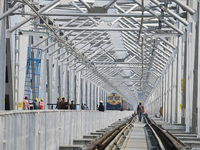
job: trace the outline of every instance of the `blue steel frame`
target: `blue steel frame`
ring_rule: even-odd
[[[40,73],[41,59],[43,50],[38,48],[34,48],[28,47],[27,58],[26,75],[25,85],[24,90],[24,96],[27,96],[29,101],[39,97],[39,91],[40,77]]]

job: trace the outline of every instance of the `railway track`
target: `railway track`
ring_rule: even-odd
[[[145,124],[146,122],[145,128],[145,132],[147,141],[148,149],[151,150],[176,150],[189,149],[188,147],[179,141],[178,141],[172,136],[164,130],[152,120],[147,116],[143,116]],[[134,128],[134,123],[137,119],[136,115],[133,115],[131,118],[104,134],[101,138],[97,139],[96,141],[85,147],[82,149],[93,150],[120,150],[125,140],[131,129],[132,128]]]
[[[180,141],[176,141],[178,140],[172,136],[171,135],[171,134],[167,132],[158,125],[151,119],[146,116],[144,117],[146,125],[146,129],[148,132],[147,137],[152,134],[153,134],[153,137],[154,141],[153,141],[150,140],[151,143],[148,145],[152,145],[150,146],[155,149],[168,150],[181,150],[190,149],[187,146]],[[156,144],[151,144],[153,143],[158,143]]]
[[[91,135],[84,136],[82,140],[75,140],[73,141],[74,145],[67,146],[63,147],[60,147],[60,150],[118,150],[123,149],[121,150],[126,150],[126,146],[127,142],[129,139],[130,135],[134,136],[133,130],[138,130],[136,126],[136,124],[144,125],[139,129],[142,129],[143,133],[142,137],[145,145],[148,145],[144,148],[150,150],[183,150],[190,149],[183,143],[171,134],[166,131],[161,127],[158,125],[151,119],[146,115],[143,116],[143,123],[137,121],[137,115],[133,114],[131,118],[128,118],[124,120],[120,120],[116,122],[107,128],[100,130],[96,131],[95,133],[91,133]],[[136,138],[135,138],[134,141],[141,140]],[[136,141],[136,146],[140,145]],[[138,148],[132,147],[136,149]]]
[[[128,133],[131,127],[132,127],[132,123],[136,120],[136,116],[134,114],[131,118],[124,122],[123,122],[109,131],[106,132],[102,137],[98,139],[90,145],[82,149],[92,150],[96,150],[94,149],[101,150],[110,150],[117,147],[118,143],[123,143],[123,141]]]

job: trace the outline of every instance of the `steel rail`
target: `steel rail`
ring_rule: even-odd
[[[148,122],[146,117],[145,116],[145,121],[148,126],[153,133],[155,138],[156,138],[157,141],[160,149],[163,150],[165,150],[164,145],[162,143],[161,139],[160,139],[155,131]]]
[[[122,129],[120,133],[113,139],[115,140],[112,140],[112,141],[107,147],[105,150],[112,150],[112,148],[116,145],[117,145],[118,142],[122,140],[120,140],[124,134],[130,127],[135,120],[133,119],[135,118],[133,118],[130,123],[125,126],[124,129]]]
[[[116,137],[122,129],[125,129],[123,128],[127,125],[125,125],[121,126],[118,130],[114,131],[114,133],[110,134],[112,135],[108,137],[102,144],[103,145],[98,146],[97,149],[100,150],[104,150],[106,146],[111,142],[109,141],[112,141],[114,137]]]
[[[95,142],[89,146],[88,150],[95,150],[93,149],[98,148],[98,150],[104,149],[114,138],[119,132],[120,134],[121,129],[122,131],[123,129],[126,125],[128,123],[130,123],[133,118],[132,116],[131,118],[126,121],[126,122],[114,128],[114,129],[107,133],[100,139]]]
[[[169,133],[166,132],[160,127],[150,119],[148,117],[146,118],[149,123],[151,126],[155,131],[161,140],[165,148],[166,149],[181,150],[182,150],[182,148],[178,142],[173,138],[171,137]]]

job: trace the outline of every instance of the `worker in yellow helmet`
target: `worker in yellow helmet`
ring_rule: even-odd
[[[142,101],[139,101],[139,104],[137,108],[137,113],[139,116],[139,121],[141,121],[142,113],[144,113],[144,106],[142,105]]]
[[[43,97],[40,101],[39,105],[39,109],[42,110],[44,109],[44,102],[42,101],[44,101]]]
[[[57,109],[61,109],[61,103],[62,101],[60,97],[57,97],[57,103],[56,107]]]
[[[39,105],[38,98],[35,98],[35,101],[33,102],[34,110],[38,110],[39,109]]]

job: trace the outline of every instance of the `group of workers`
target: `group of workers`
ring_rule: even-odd
[[[84,106],[82,102],[81,109],[82,110],[89,110],[89,109],[88,105],[87,107],[85,103]]]
[[[68,97],[68,102],[66,102],[66,98],[64,98],[63,96],[62,101],[60,97],[57,97],[57,104],[56,108],[59,109],[66,109],[75,110],[76,106],[71,100],[71,104],[69,104],[69,99]],[[36,99],[35,97],[35,101],[33,103],[33,109],[35,110],[39,110],[37,109],[43,110],[44,108],[44,99],[41,99],[39,102],[37,97]],[[143,106],[141,101],[139,101],[139,104],[137,108],[137,112],[139,117],[139,121],[141,121],[142,112],[143,114],[144,112],[144,106]],[[30,109],[29,102],[27,97],[26,96],[23,102],[23,110],[28,110]],[[101,99],[99,107],[97,104],[97,110],[102,111],[104,111],[103,101]],[[86,105],[85,103],[84,106],[82,102],[81,109],[84,110],[89,110],[89,109]]]
[[[101,99],[100,104],[99,106],[97,103],[97,110],[100,111],[104,111],[103,101]],[[85,103],[84,106],[82,102],[81,109],[82,110],[89,110],[88,105],[87,107]]]
[[[63,97],[62,99],[59,97],[57,97],[57,101],[56,108],[59,109],[67,109],[74,110],[76,109],[76,105],[75,105],[73,100],[71,101],[71,105],[69,99],[69,98],[68,96],[68,100],[66,103],[66,98]],[[33,109],[35,110],[39,110],[37,109],[43,110],[44,108],[44,99],[41,99],[39,102],[37,97],[36,99],[35,97],[35,101],[31,104],[33,104]],[[27,97],[26,96],[23,102],[23,110],[29,110],[30,108],[29,102]],[[97,110],[102,111],[104,111],[103,101],[101,99],[99,107],[97,104]],[[84,106],[82,102],[81,109],[84,110],[89,110],[89,109],[86,105],[85,103]]]
[[[33,109],[35,110],[39,110],[37,109],[43,110],[44,108],[44,101],[43,103],[44,99],[41,99],[39,102],[37,97],[36,99],[35,97],[35,101],[33,103]],[[23,102],[23,110],[29,110],[30,108],[29,102],[27,97],[26,96]]]
[[[70,102],[69,98],[68,96],[68,100],[66,103],[66,99],[64,96],[62,99],[59,97],[57,97],[57,102],[56,109],[66,109],[75,110],[76,109],[76,105],[75,105],[73,100],[72,100],[70,105]]]

